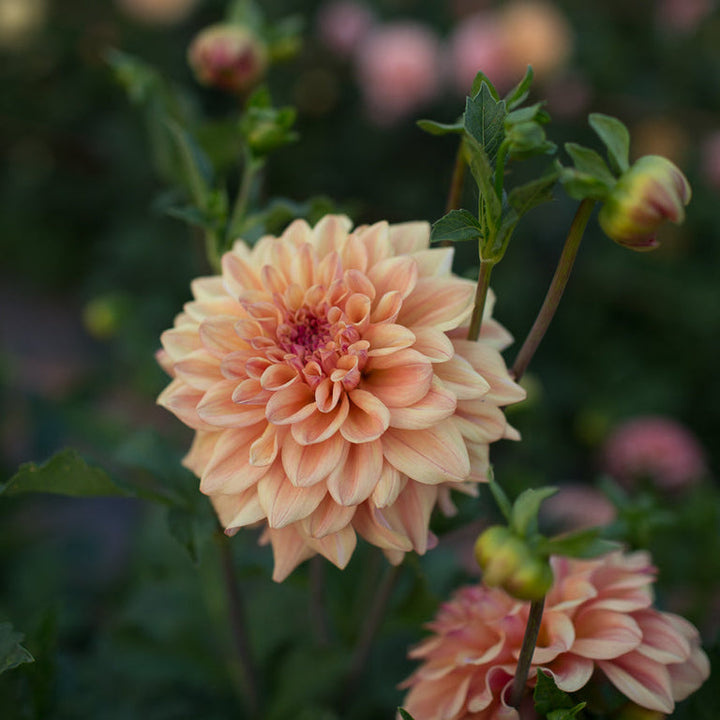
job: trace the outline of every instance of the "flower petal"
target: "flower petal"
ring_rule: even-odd
[[[339,431],[345,439],[352,443],[367,443],[380,437],[388,427],[390,415],[388,408],[373,394],[360,389],[355,389],[349,393],[350,407],[346,418]]]
[[[272,578],[276,582],[282,582],[301,563],[315,554],[315,550],[308,545],[296,526],[291,525],[280,529],[266,528],[260,539],[260,545],[271,543],[274,561],[274,566]]]
[[[337,465],[327,478],[327,489],[338,504],[348,506],[357,505],[367,499],[373,491],[380,478],[383,467],[382,441],[375,441],[349,445],[345,462]]]
[[[330,495],[326,495],[316,510],[301,521],[303,531],[311,538],[320,539],[326,536],[340,531],[351,522],[356,511],[356,507],[339,505]]]
[[[665,713],[671,713],[674,708],[669,674],[665,666],[636,652],[632,652],[610,661],[598,660],[598,666],[616,688],[632,701],[643,707]]]
[[[269,422],[280,425],[292,424],[307,418],[318,410],[314,400],[314,394],[308,386],[302,383],[297,383],[273,393],[265,408],[265,414]]]
[[[315,412],[305,419],[295,423],[291,427],[292,436],[298,443],[307,445],[322,442],[333,436],[343,424],[349,413],[350,403],[346,394],[342,393],[339,403],[329,412]]]
[[[430,388],[425,396],[413,404],[406,407],[390,407],[390,427],[400,428],[413,430],[426,429],[453,415],[457,405],[455,394],[445,388],[438,379],[433,378]]]
[[[324,480],[337,465],[343,463],[347,455],[348,449],[348,444],[341,436],[337,434],[322,442],[309,445],[299,444],[292,435],[284,437],[281,454],[283,467],[291,483],[298,487],[307,487]]]
[[[398,319],[401,324],[410,327],[417,325],[429,325],[443,331],[452,329],[461,324],[472,313],[472,303],[475,291],[475,283],[457,278],[419,278],[413,292],[403,302]]]
[[[638,624],[630,615],[603,610],[581,609],[574,618],[575,628],[577,637],[572,649],[572,653],[592,659],[612,659],[638,648],[642,641],[642,631]]]
[[[295,487],[289,480],[283,470],[281,465],[277,465],[258,482],[257,488],[259,501],[267,517],[269,526],[275,529],[284,527],[308,516],[316,509],[326,494],[326,490],[322,483],[307,487]]]

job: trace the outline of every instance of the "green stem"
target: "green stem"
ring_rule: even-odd
[[[544,605],[544,597],[539,600],[533,601],[531,605],[519,658],[511,691],[510,705],[516,708],[519,706],[525,692],[527,680],[541,624]]]
[[[522,377],[545,334],[554,316],[566,286],[586,227],[595,203],[589,199],[585,199],[580,204],[572,223],[553,278],[540,311],[514,362],[511,372],[517,382]]]
[[[480,333],[486,299],[489,287],[491,273],[495,263],[494,261],[481,261],[473,311],[467,337],[468,340],[477,341],[479,337]]]
[[[496,163],[494,182],[495,193],[502,202],[502,195],[504,183],[505,164],[507,155],[509,150],[509,142],[503,141],[500,145],[497,156]]]
[[[226,593],[231,632],[235,648],[240,680],[244,692],[249,718],[258,718],[260,714],[256,675],[250,651],[245,622],[244,604],[239,591],[233,559],[228,538],[222,532],[218,532],[216,537],[220,551],[220,557]]]
[[[225,239],[225,250],[229,249],[232,243],[235,239],[236,228],[240,225],[247,211],[249,203],[251,189],[256,176],[258,172],[262,167],[262,163],[256,160],[246,151],[245,153],[242,176],[228,227],[228,235]]]
[[[217,274],[221,274],[221,254],[219,250],[219,240],[216,232],[211,230],[206,230],[204,233],[205,249],[207,259],[213,271]]]

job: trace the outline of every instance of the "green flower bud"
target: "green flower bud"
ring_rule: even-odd
[[[679,224],[684,220],[684,208],[691,198],[691,188],[683,173],[670,161],[663,157],[651,155],[640,158],[632,167],[622,175],[608,196],[599,214],[599,222],[606,235],[618,243],[631,249],[641,251],[653,249],[658,245],[655,235],[659,227],[667,221]]]
[[[547,559],[542,559],[535,557],[530,556],[505,580],[504,589],[513,597],[524,600],[538,600],[545,596],[551,587],[554,579],[551,567]]]
[[[206,28],[199,33],[192,42],[188,51],[188,61],[199,83],[203,85],[219,88],[231,92],[242,92],[252,87],[264,76],[268,62],[268,53],[265,44],[249,29],[243,26],[229,23],[220,23]]]
[[[475,544],[475,557],[483,573],[483,583],[490,587],[504,586],[505,583],[512,575],[529,557],[526,545],[505,526],[492,526],[482,533],[478,538]]]

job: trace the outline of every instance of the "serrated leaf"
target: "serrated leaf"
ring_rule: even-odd
[[[0,625],[0,674],[21,664],[34,662],[34,658],[29,651],[20,644],[24,638],[24,634],[14,631],[12,624],[8,622],[2,622]]]
[[[414,718],[404,709],[398,706],[397,711],[400,715],[402,719],[403,720],[414,720]]]
[[[490,164],[489,159],[482,146],[474,137],[466,135],[464,143],[466,158],[472,174],[478,186],[480,197],[485,206],[485,221],[488,226],[488,238],[494,237],[498,228],[502,210],[501,202],[496,193],[493,182],[493,170]]]
[[[536,489],[527,489],[520,494],[513,504],[510,523],[512,529],[519,535],[525,537],[530,532],[535,532],[537,525],[537,517],[540,506],[543,501],[557,492],[557,488],[553,487],[544,487]]]
[[[481,91],[483,84],[486,86],[489,92],[495,100],[499,101],[500,97],[495,87],[488,77],[483,72],[478,71],[473,81],[469,95],[470,97],[474,98]]]
[[[600,537],[604,529],[603,527],[593,527],[547,539],[543,538],[539,543],[538,550],[544,554],[564,556],[585,559],[597,557],[619,549],[621,546],[617,543]]]
[[[449,124],[442,123],[426,119],[417,120],[417,126],[422,130],[432,135],[437,136],[452,134],[461,134],[464,129],[463,123],[460,120],[455,123]]]
[[[538,671],[536,684],[533,697],[534,697],[535,708],[540,715],[546,715],[551,712],[559,709],[564,710],[572,708],[576,705],[571,697],[565,692],[559,689],[555,683],[553,677],[549,674],[543,671]]]
[[[431,242],[438,242],[445,241],[456,242],[470,240],[476,240],[482,235],[482,229],[479,222],[476,217],[466,210],[462,209],[451,211],[446,215],[435,222],[432,227],[431,236]]]
[[[506,95],[505,100],[509,109],[513,109],[521,104],[528,97],[534,74],[532,67],[528,64],[525,75],[521,81]]]
[[[611,167],[616,173],[621,174],[629,169],[629,157],[630,135],[626,126],[618,118],[598,113],[594,113],[589,115],[589,124],[606,146]]]
[[[44,492],[79,497],[127,496],[129,493],[117,486],[103,469],[90,466],[74,449],[66,449],[57,453],[43,464],[39,466],[32,462],[21,465],[18,471],[0,490],[0,494],[11,496],[29,492]]]
[[[497,99],[492,93],[488,84],[483,82],[477,95],[467,98],[464,119],[464,127],[467,134],[477,142],[486,154],[490,167],[494,166],[499,147],[504,137],[504,123],[507,112],[504,101]]]
[[[616,182],[616,178],[610,171],[605,161],[598,153],[593,150],[574,143],[566,143],[565,146],[566,151],[573,161],[575,169],[581,173],[592,176],[610,188],[614,186]]]

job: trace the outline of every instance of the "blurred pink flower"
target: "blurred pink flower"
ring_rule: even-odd
[[[228,535],[249,524],[265,527],[263,541],[272,544],[275,561],[274,579],[280,581],[303,561],[318,552],[342,569],[348,562],[356,544],[356,532],[383,550],[395,565],[411,550],[422,554],[437,541],[427,525],[435,504],[451,513],[450,489],[475,494],[477,483],[486,481],[489,443],[504,437],[518,438],[498,407],[523,399],[524,391],[511,380],[499,350],[509,344],[509,334],[490,317],[490,301],[478,343],[464,339],[475,292],[474,284],[451,274],[452,248],[429,248],[430,226],[423,222],[389,225],[384,222],[351,230],[350,220],[340,216],[327,216],[312,229],[303,221],[294,221],[280,237],[265,236],[252,249],[240,240],[222,257],[222,275],[193,281],[194,298],[176,319],[174,328],[163,333],[159,361],[174,379],[157,400],[197,433],[184,464],[200,477],[200,490],[209,496]]]
[[[539,0],[514,0],[503,5],[499,16],[509,70],[518,80],[524,73],[527,65],[532,65],[537,79],[545,79],[564,66],[569,58],[572,50],[574,38],[572,29],[564,14],[553,4]]]
[[[432,99],[440,88],[440,51],[438,39],[429,28],[414,22],[397,22],[376,27],[366,36],[358,48],[357,69],[360,86],[369,115],[378,124],[389,125],[407,116]]]
[[[692,32],[715,8],[716,4],[714,0],[660,0],[657,6],[657,21],[663,29],[675,33],[681,32],[686,33]]]
[[[706,137],[702,143],[701,152],[701,167],[703,175],[707,183],[715,190],[720,191],[720,129]]]
[[[195,36],[188,49],[188,61],[199,83],[232,92],[241,92],[249,89],[259,82],[266,70],[268,62],[267,50],[263,42],[248,28],[230,23],[219,23],[205,28]]]
[[[619,425],[607,440],[603,449],[603,460],[606,471],[614,478],[629,487],[644,478],[650,479],[658,488],[668,490],[678,489],[695,483],[702,478],[706,471],[704,452],[697,440],[688,429],[673,419],[659,416],[645,416],[636,418]]]
[[[508,62],[508,52],[500,24],[495,13],[491,11],[471,15],[460,22],[449,39],[447,66],[453,81],[459,91],[464,94],[468,94],[476,74],[481,71],[486,75],[500,91],[508,90],[518,80]]]
[[[352,55],[363,38],[367,34],[374,22],[374,15],[370,8],[365,4],[351,0],[334,0],[322,6],[317,17],[317,26],[320,37],[325,44],[337,54],[343,57],[348,57]]]
[[[558,492],[544,501],[541,507],[541,518],[551,524],[553,528],[559,531],[570,531],[609,524],[616,518],[616,512],[614,506],[603,494],[594,488],[578,484],[561,486]]]
[[[700,647],[698,630],[680,616],[660,612],[651,607],[655,571],[646,552],[627,554],[616,552],[594,560],[551,559],[556,580],[546,599],[545,610],[528,680],[529,689],[535,685],[538,670],[551,674],[559,689],[573,693],[584,687],[596,671],[604,675],[617,689],[640,707],[665,713],[672,712],[675,703],[693,693],[709,675],[709,660]],[[440,609],[435,619],[427,626],[433,634],[412,650],[409,656],[423,663],[402,685],[410,689],[403,705],[416,720],[517,720],[521,715],[507,704],[530,607],[499,590],[478,585],[461,588]]]
[[[181,21],[187,17],[199,0],[115,0],[121,9],[129,16],[136,20],[149,24],[172,24]]]

